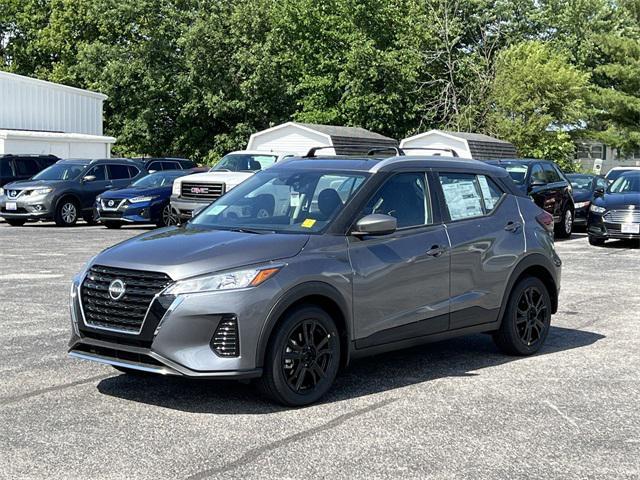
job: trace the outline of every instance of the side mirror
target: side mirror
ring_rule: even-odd
[[[371,214],[363,217],[356,224],[356,231],[352,231],[352,235],[356,236],[373,235],[384,235],[392,233],[397,230],[397,219],[389,215],[379,214]]]
[[[83,178],[83,182],[92,182],[96,180],[96,176],[92,175],[88,175],[84,177]]]
[[[601,187],[600,188],[596,188],[594,192],[594,196],[596,197],[600,197],[604,196],[605,192],[605,189]]]

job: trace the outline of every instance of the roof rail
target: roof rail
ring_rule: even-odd
[[[301,158],[312,158],[316,157],[316,152],[320,150],[329,149],[343,149],[347,148],[358,149],[368,149],[366,155],[371,155],[377,151],[394,150],[397,155],[402,155],[400,147],[390,145],[386,146],[377,144],[372,145],[360,144],[346,144],[344,145],[328,145],[318,146],[310,148],[306,154]],[[353,154],[356,155],[363,155],[361,154]]]
[[[400,150],[404,153],[402,154],[406,154],[406,150],[415,150],[442,151],[451,153],[453,157],[459,157],[459,156],[455,150],[451,148],[437,147],[401,147]]]

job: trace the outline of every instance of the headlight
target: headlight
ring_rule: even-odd
[[[176,180],[176,181],[173,182],[172,189],[172,194],[175,195],[180,195],[181,189],[181,182],[180,182]]]
[[[74,280],[74,281],[77,280],[77,283],[80,284],[90,267],[92,263],[98,255],[95,255],[89,259],[82,267],[79,272],[76,276]]]
[[[40,188],[32,189],[30,195],[35,196],[41,196],[46,195],[52,191],[53,189],[50,187],[44,187]]]
[[[270,268],[257,268],[217,274],[179,281],[169,287],[164,293],[174,295],[203,292],[238,289],[258,286],[278,272],[281,267],[272,267]]]
[[[0,188],[0,196],[4,196],[5,193],[3,188]]]
[[[131,198],[127,201],[130,203],[136,203],[149,202],[158,197],[155,196],[141,196],[137,197]]]
[[[601,214],[605,212],[606,210],[606,208],[602,207],[592,204],[590,208],[590,211],[594,213]]]
[[[574,204],[574,207],[577,209],[583,208],[589,206],[590,202],[591,201],[585,201],[583,202],[578,202]]]

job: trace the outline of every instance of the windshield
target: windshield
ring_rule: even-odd
[[[523,164],[506,164],[502,165],[507,171],[515,183],[519,185],[523,185],[525,181],[528,169],[528,166]]]
[[[156,187],[171,186],[176,178],[180,177],[185,175],[185,173],[179,172],[157,172],[145,176],[134,182],[131,186],[140,187],[148,187],[146,188]]]
[[[229,171],[233,172],[252,171],[258,171],[263,170],[274,164],[278,156],[265,154],[228,154],[222,158],[218,164],[213,167],[210,171]]]
[[[85,169],[87,165],[75,163],[69,163],[65,164],[57,163],[43,170],[32,178],[34,180],[71,180],[77,178]]]
[[[338,172],[281,170],[260,172],[236,187],[207,208],[190,222],[189,224],[229,230],[239,230],[312,233],[320,231],[332,221],[358,189],[366,178],[364,174]]]
[[[640,172],[628,173],[623,174],[610,186],[609,193],[640,193]]]
[[[592,185],[593,178],[589,176],[581,176],[569,175],[568,177],[573,188],[576,189],[590,190]]]

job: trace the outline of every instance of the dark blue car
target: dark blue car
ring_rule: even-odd
[[[95,206],[98,220],[108,228],[120,228],[124,223],[137,224],[155,224],[160,227],[177,224],[177,218],[170,206],[170,200],[173,181],[177,178],[193,172],[189,170],[169,170],[149,174],[141,178],[125,188],[109,190],[97,197]]]

